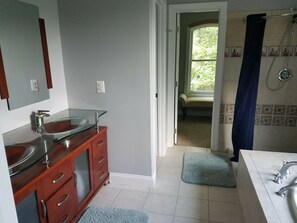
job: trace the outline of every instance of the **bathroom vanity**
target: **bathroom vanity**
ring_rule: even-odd
[[[109,179],[107,152],[107,127],[98,127],[99,118],[107,111],[72,109],[68,109],[64,111],[45,119],[44,131],[40,133],[36,132],[36,126],[29,125],[5,134],[4,135],[4,142],[9,145],[6,150],[19,223],[20,222],[39,222],[43,223],[58,222],[73,222],[78,218],[92,198]]]

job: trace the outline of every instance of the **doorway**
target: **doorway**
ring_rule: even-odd
[[[177,20],[179,29],[177,33],[179,41],[176,45],[179,50],[179,62],[179,70],[177,71],[178,79],[178,97],[177,124],[176,126],[177,130],[176,145],[184,146],[201,147],[210,148],[213,98],[215,83],[216,63],[217,57],[218,27],[219,11],[212,11],[210,12],[178,13],[179,20]]]
[[[163,0],[154,0],[150,2],[150,93],[150,100],[151,108],[150,112],[151,116],[151,168],[153,179],[154,183],[156,174],[158,159],[156,159],[160,156],[164,156],[166,152],[166,106],[166,15],[166,2]]]
[[[167,104],[168,108],[167,130],[167,143],[168,147],[172,147],[177,140],[178,110],[179,81],[179,64],[180,50],[178,46],[180,39],[180,35],[177,35],[180,27],[176,26],[179,24],[181,13],[194,13],[217,12],[218,16],[219,37],[218,40],[218,50],[216,62],[215,85],[213,96],[213,105],[211,113],[211,137],[210,148],[213,150],[219,150],[219,121],[221,96],[224,54],[226,29],[227,7],[227,2],[213,2],[211,3],[201,3],[185,4],[169,5],[169,18],[168,25],[169,23],[168,31],[169,29],[168,38],[168,83]]]

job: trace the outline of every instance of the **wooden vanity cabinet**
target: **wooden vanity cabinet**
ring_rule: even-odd
[[[55,222],[70,222],[75,216],[77,210],[76,193],[76,187],[71,164],[72,160],[68,158],[64,161],[58,164],[54,165],[47,175],[40,181],[43,198],[40,202],[41,203],[42,215],[48,223]]]
[[[107,145],[107,136],[106,131],[104,131],[97,137],[93,140],[92,141],[92,147],[93,163],[92,168],[93,166],[93,185],[95,190],[97,190],[102,184],[106,182],[108,177],[109,177],[108,170],[108,166]]]
[[[93,130],[89,130],[93,135],[91,136],[77,147],[69,150],[67,155],[58,161],[54,161],[49,168],[29,183],[25,185],[20,191],[15,192],[15,198],[18,209],[18,203],[23,203],[20,207],[19,213],[27,212],[24,208],[28,202],[34,203],[33,208],[27,211],[35,211],[35,219],[38,215],[39,220],[27,220],[19,222],[61,223],[75,222],[96,193],[109,179],[107,152],[107,136],[106,129],[104,126],[99,133]],[[22,177],[22,174],[27,175],[24,173],[18,174],[16,179]],[[64,147],[63,154],[66,151]],[[13,176],[12,181],[15,180]],[[57,155],[55,151],[55,157]]]

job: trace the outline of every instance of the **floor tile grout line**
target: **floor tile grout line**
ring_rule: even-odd
[[[144,208],[145,205],[147,201],[148,197],[150,193],[150,188],[149,191],[148,191],[144,202],[142,206],[142,210],[145,211]]]
[[[123,189],[119,189],[119,191],[117,195],[115,197],[111,205],[111,207],[114,207],[113,204],[114,206],[114,203],[118,197],[122,190]]]
[[[176,214],[175,216],[176,213],[177,205],[179,198],[179,194],[181,182],[181,179],[179,182],[179,185],[177,193],[177,197],[175,205],[175,207],[173,215],[175,218]]]

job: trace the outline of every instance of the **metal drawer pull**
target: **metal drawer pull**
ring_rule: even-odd
[[[58,208],[59,207],[65,203],[68,199],[69,198],[69,194],[68,194],[64,196],[62,200],[58,203],[57,204]]]
[[[70,216],[70,215],[67,214],[63,221],[62,222],[62,223],[66,223],[68,220]]]
[[[104,140],[101,140],[97,145],[97,147],[99,147],[103,145],[104,144]]]
[[[54,182],[54,184],[58,182],[64,177],[64,173],[61,173],[57,178],[52,181],[53,184]]]
[[[41,202],[42,209],[43,213],[42,217],[45,218],[46,218],[47,212],[47,210],[44,200],[39,201]]]
[[[101,176],[98,178],[99,180],[103,179],[106,174],[104,171]]]
[[[98,162],[98,164],[102,163],[105,159],[103,156],[102,157]]]

